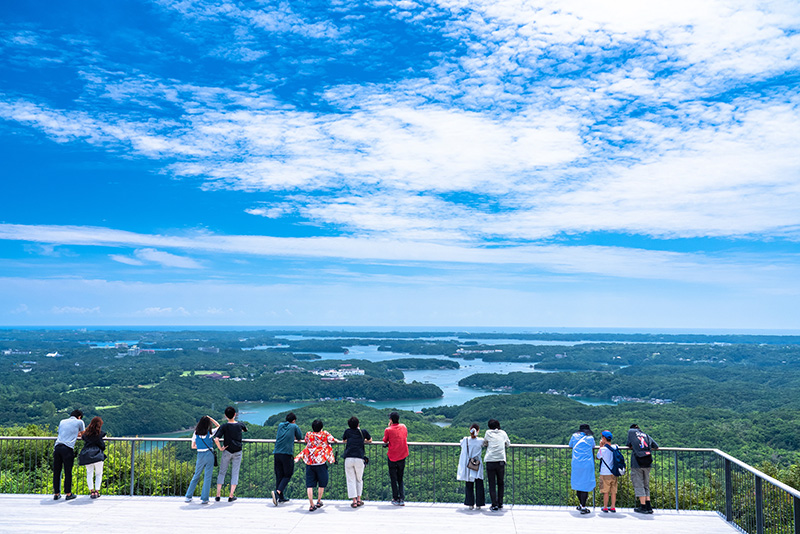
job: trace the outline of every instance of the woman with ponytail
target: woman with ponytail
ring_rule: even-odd
[[[464,503],[471,510],[476,507],[480,510],[485,504],[485,495],[483,481],[483,463],[481,456],[483,441],[479,436],[480,427],[476,422],[470,426],[469,435],[463,438],[460,443],[461,449],[457,474],[457,480],[466,482],[465,499]]]

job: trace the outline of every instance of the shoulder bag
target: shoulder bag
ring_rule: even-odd
[[[365,445],[366,445],[363,431],[359,428],[360,434],[361,432],[362,439],[364,442],[364,446],[365,452],[363,456],[363,460],[365,467],[369,462],[369,458],[366,454],[366,449]]]

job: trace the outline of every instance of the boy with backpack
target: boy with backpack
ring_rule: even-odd
[[[645,514],[652,514],[653,511],[650,499],[650,491],[649,484],[652,461],[652,451],[659,448],[657,443],[648,435],[642,431],[637,424],[632,424],[629,430],[626,445],[632,449],[630,471],[631,481],[634,487],[635,496],[639,499],[639,506],[634,508],[634,512]]]
[[[616,513],[615,507],[617,491],[617,477],[624,475],[625,471],[625,460],[617,445],[612,445],[613,435],[610,431],[604,430],[601,434],[601,438],[596,456],[600,461],[600,475],[601,485],[600,490],[603,495],[603,506],[602,510],[605,514],[609,512]],[[611,508],[608,507],[609,495],[611,499]]]

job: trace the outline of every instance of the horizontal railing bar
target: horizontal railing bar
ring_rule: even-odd
[[[800,498],[800,491],[793,488],[769,476],[755,468],[717,449],[713,449],[715,453],[728,460],[765,481],[773,485],[797,498]]]
[[[736,459],[729,456],[718,449],[706,448],[660,447],[657,451],[668,452],[678,451],[687,452],[713,452],[730,459],[755,473],[757,471]],[[129,436],[125,437],[106,437],[105,440],[116,441],[169,442],[188,442],[192,439],[188,437],[171,438],[149,437]],[[532,444],[512,443],[510,448],[553,449],[569,449],[569,445],[555,444]],[[0,440],[31,440],[54,441],[57,436],[0,436]],[[460,447],[460,442],[408,442],[408,445],[422,446]],[[275,439],[254,439],[244,438],[242,443],[275,443]],[[379,439],[373,440],[373,444],[379,444],[383,442]],[[620,450],[630,450],[630,447],[619,446]],[[763,477],[768,477],[762,473]]]

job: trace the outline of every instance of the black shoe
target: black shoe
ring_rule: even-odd
[[[492,505],[494,506],[491,506],[490,510],[493,511],[499,511],[499,508],[500,507]]]
[[[503,504],[499,504],[498,507],[498,509],[503,509]]]
[[[583,514],[588,514],[592,512],[587,508],[587,507],[583,507],[580,513]]]
[[[233,502],[237,500],[237,497],[233,496],[232,496],[228,498],[228,502]]]
[[[53,496],[53,500],[59,500],[61,497],[61,495],[59,494],[54,494]]]
[[[641,505],[634,508],[633,511],[637,513],[646,514],[648,513],[645,506],[643,505]]]
[[[219,497],[221,496],[216,496],[215,499],[216,502],[219,502],[221,498]]]
[[[281,497],[281,498],[278,499],[278,503],[285,503],[290,502],[290,499]]]
[[[274,506],[278,506],[279,502],[278,497],[277,499],[276,493],[277,492],[273,491],[271,493],[271,498]]]
[[[68,501],[73,500],[77,498],[77,495],[73,493],[72,493],[65,496],[65,500]]]
[[[647,514],[651,514],[655,513],[653,511],[652,505],[650,501],[647,501],[646,504],[646,512]]]

